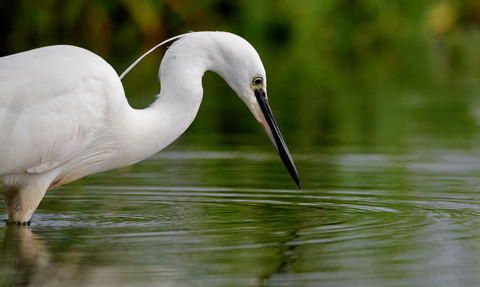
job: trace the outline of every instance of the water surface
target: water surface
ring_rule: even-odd
[[[2,285],[39,286],[475,286],[480,283],[480,239],[480,202],[478,194],[480,183],[480,149],[414,148],[408,152],[354,148],[330,148],[321,153],[294,154],[305,190],[297,190],[275,154],[243,151],[165,151],[134,166],[93,176],[48,192],[32,220],[30,228],[3,224],[0,231],[3,236],[0,278]]]

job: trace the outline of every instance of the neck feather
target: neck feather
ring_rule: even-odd
[[[202,79],[204,74],[212,65],[212,59],[208,55],[208,46],[193,47],[191,48],[180,40],[168,50],[161,64],[160,73],[161,91],[156,100],[150,107],[142,110],[129,109],[128,115],[122,123],[128,130],[122,133],[129,136],[121,141],[122,156],[126,159],[121,165],[127,165],[139,161],[156,153],[166,147],[183,134],[193,121],[199,109],[203,94]],[[191,53],[192,48],[195,53]]]

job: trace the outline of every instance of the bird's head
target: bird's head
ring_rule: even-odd
[[[244,39],[234,34],[222,32],[212,32],[207,34],[211,39],[215,47],[212,51],[210,57],[212,58],[211,65],[208,69],[218,73],[229,85],[245,103],[262,126],[272,142],[285,165],[300,189],[301,187],[300,180],[293,161],[274,118],[273,114],[270,108],[267,93],[267,84],[266,73],[262,62],[256,50]]]

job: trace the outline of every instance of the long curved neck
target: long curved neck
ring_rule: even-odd
[[[208,45],[195,47],[195,53],[190,52],[189,46],[180,41],[173,45],[167,52],[161,64],[160,73],[161,91],[156,100],[150,107],[142,110],[129,109],[128,115],[122,123],[129,129],[121,133],[129,137],[123,139],[120,148],[122,155],[125,159],[122,165],[127,165],[139,161],[156,153],[166,147],[180,136],[192,123],[199,109],[203,94],[202,79],[205,72],[211,69],[213,59],[209,56]]]

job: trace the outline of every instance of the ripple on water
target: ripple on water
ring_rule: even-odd
[[[474,160],[448,155],[431,159],[411,156],[367,155],[340,155],[322,158],[329,163],[324,173],[331,172],[329,187],[307,190],[256,189],[240,188],[176,187],[149,185],[88,185],[75,192],[65,192],[66,187],[50,191],[33,219],[35,231],[48,240],[63,237],[77,243],[70,246],[70,253],[89,254],[92,258],[127,266],[167,266],[179,274],[188,274],[210,286],[239,286],[228,282],[246,282],[246,286],[315,286],[317,282],[336,283],[330,286],[352,285],[361,286],[388,286],[387,282],[403,282],[394,286],[442,285],[448,286],[471,279],[468,266],[477,266],[480,246],[475,240],[480,234],[479,203],[475,173],[479,168]],[[238,159],[239,155],[213,154],[214,158],[223,160]],[[94,250],[97,254],[89,253],[93,245],[106,247]],[[199,155],[186,155],[182,161]],[[207,160],[212,154],[202,154]],[[392,174],[384,171],[393,168]]]
[[[194,231],[205,234],[215,233],[219,236],[232,230],[245,230],[275,233],[283,230],[298,231],[305,239],[301,244],[311,244],[325,242],[325,235],[345,233],[344,236],[332,240],[347,240],[352,238],[377,236],[380,231],[384,233],[393,228],[399,230],[418,227],[429,223],[424,216],[407,216],[413,200],[419,209],[421,202],[412,197],[402,202],[396,197],[380,191],[334,191],[328,192],[255,189],[168,187],[88,186],[85,192],[80,195],[61,195],[63,203],[82,206],[82,212],[66,212],[62,216],[44,215],[33,217],[37,227],[53,225],[58,226],[94,227],[108,229],[130,228],[127,233],[118,232],[115,236],[120,237],[124,234],[141,237],[154,234],[141,228],[157,228],[160,236],[167,234],[164,229],[181,226],[186,229],[178,230],[178,236],[195,225]],[[112,236],[109,232],[104,236]],[[209,228],[198,228],[204,226]],[[269,244],[279,244],[275,242]]]

